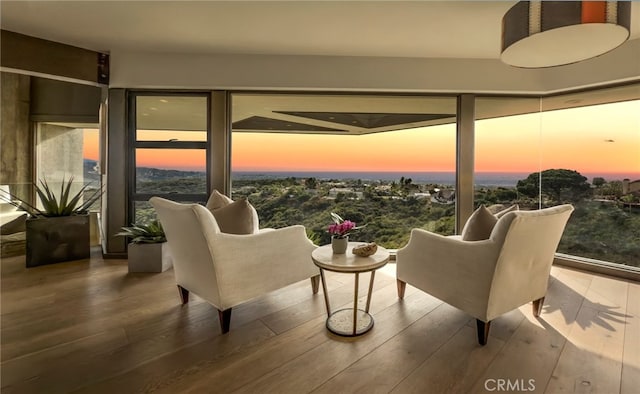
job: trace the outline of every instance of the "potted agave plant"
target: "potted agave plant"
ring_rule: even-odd
[[[130,242],[128,245],[128,266],[129,272],[163,272],[172,267],[172,259],[168,247],[164,231],[160,222],[155,220],[146,225],[142,224],[135,224],[129,227],[122,227],[122,231],[116,234],[118,236],[124,236],[130,238]]]
[[[7,192],[1,198],[29,214],[25,224],[26,228],[26,267],[31,267],[73,260],[85,259],[90,256],[90,228],[89,207],[99,199],[102,193],[101,188],[90,193],[87,189],[89,185],[84,185],[75,193],[71,192],[74,177],[70,177],[67,181],[62,180],[59,193],[55,193],[45,179],[41,180],[39,184],[34,184],[36,194],[43,208],[33,205],[29,202]]]

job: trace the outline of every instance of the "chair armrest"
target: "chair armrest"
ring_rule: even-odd
[[[421,257],[420,260],[430,261],[424,264],[430,264],[436,261],[448,261],[463,266],[468,264],[470,260],[478,260],[483,261],[492,260],[496,260],[499,250],[495,242],[489,239],[480,241],[464,241],[458,236],[445,236],[417,228],[412,230],[410,240],[406,246],[398,250],[398,256],[411,257]]]
[[[311,252],[317,247],[307,237],[304,226],[296,225],[277,229],[272,229],[248,235],[239,235],[219,233],[210,242],[216,273],[218,279],[223,307],[230,307],[254,297],[319,274],[319,270],[311,261]]]

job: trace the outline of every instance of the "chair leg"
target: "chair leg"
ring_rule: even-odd
[[[179,292],[182,304],[187,304],[189,301],[189,291],[179,285],[177,285]]]
[[[397,279],[397,289],[398,297],[401,299],[405,298],[404,297],[406,286],[406,282],[400,281],[402,280]]]
[[[533,301],[532,306],[533,317],[538,317],[542,311],[544,301],[545,297],[542,297],[538,299]]]
[[[222,311],[218,309],[219,319],[222,334],[224,334],[228,332],[230,328],[230,323],[232,308],[230,308],[223,311]]]
[[[478,340],[479,344],[483,346],[486,345],[488,338],[490,327],[490,323],[492,322],[486,322],[476,319],[477,327],[477,332]]]
[[[321,275],[317,275],[310,278],[312,287],[313,294],[317,294],[319,290],[320,276]]]

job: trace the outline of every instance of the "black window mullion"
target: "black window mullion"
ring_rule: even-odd
[[[200,142],[192,141],[135,141],[135,148],[163,149],[207,149],[207,142],[205,141]]]

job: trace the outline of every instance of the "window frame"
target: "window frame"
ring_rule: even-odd
[[[213,143],[211,121],[211,91],[184,91],[162,90],[130,90],[127,92],[128,120],[127,128],[128,134],[127,139],[128,143],[127,152],[128,159],[127,184],[127,219],[130,224],[135,220],[135,203],[142,201],[147,202],[150,198],[155,196],[175,201],[188,201],[206,203],[208,196],[208,192],[211,188],[211,154]],[[146,96],[179,97],[201,97],[206,99],[206,141],[137,141],[137,98]],[[136,171],[136,149],[184,149],[205,150],[205,175],[206,188],[204,193],[136,193],[137,178]]]

